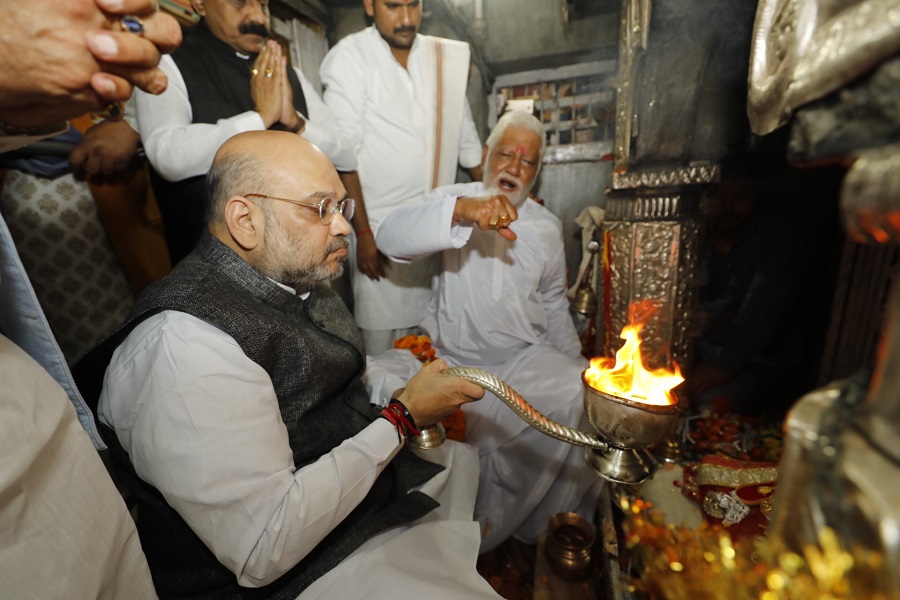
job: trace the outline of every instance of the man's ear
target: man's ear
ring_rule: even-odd
[[[253,250],[261,243],[264,231],[265,216],[261,208],[245,197],[236,195],[227,199],[224,209],[224,220],[231,236],[240,247],[246,250]]]
[[[202,0],[191,0],[191,4],[195,12],[202,16],[206,17],[206,12],[205,7]]]
[[[364,7],[366,12],[369,17],[374,17],[374,4],[375,0],[363,0]]]

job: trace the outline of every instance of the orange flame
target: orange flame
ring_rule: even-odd
[[[602,392],[623,398],[654,405],[671,405],[678,401],[670,391],[684,380],[678,365],[673,363],[674,370],[663,368],[648,370],[644,367],[640,349],[640,340],[639,333],[643,327],[643,323],[634,323],[624,327],[620,337],[625,340],[625,344],[616,353],[616,358],[600,357],[590,359],[590,366],[583,375],[590,386]]]

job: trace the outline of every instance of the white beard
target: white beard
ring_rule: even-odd
[[[528,196],[534,184],[534,180],[528,187],[524,186],[519,178],[506,174],[499,173],[494,176],[493,180],[489,182],[485,182],[485,196],[490,197],[497,195],[504,195],[515,207],[519,208]],[[503,176],[514,181],[518,185],[518,189],[513,192],[509,192],[502,189],[498,186],[498,179]],[[487,174],[491,173],[491,164],[489,158],[485,163],[484,173]]]

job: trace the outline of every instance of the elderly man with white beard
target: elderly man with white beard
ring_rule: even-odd
[[[433,298],[421,326],[430,335],[438,356],[452,366],[473,366],[492,373],[510,385],[546,417],[570,427],[584,426],[581,373],[589,365],[581,355],[580,343],[569,313],[562,229],[559,219],[528,196],[540,169],[545,137],[542,124],[530,114],[512,111],[501,118],[483,148],[484,181],[440,187],[429,194],[422,202],[394,210],[377,226],[376,243],[393,260],[402,261],[440,252],[443,264],[432,282]],[[526,543],[534,543],[554,512],[577,511],[590,518],[602,484],[583,459],[583,449],[551,438],[532,428],[499,400],[488,395],[479,403],[467,405],[465,441],[479,448],[481,471],[475,515],[482,525],[482,554],[512,536]],[[377,358],[367,375],[370,388],[387,387],[416,368],[409,352],[390,351]]]

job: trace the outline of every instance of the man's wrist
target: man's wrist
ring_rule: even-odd
[[[295,111],[296,119],[294,125],[285,124],[285,126],[289,132],[297,134],[302,133],[305,127],[306,120],[301,117],[299,113]]]
[[[416,424],[414,419],[409,411],[399,398],[405,388],[400,388],[392,394],[390,400],[380,413],[379,417],[388,420],[394,428],[398,436],[398,440],[401,444],[405,444],[410,437],[420,435],[421,433]]]
[[[255,109],[255,111],[259,116],[262,121],[264,128],[268,129],[274,125],[278,122],[277,116],[273,115],[272,116],[268,115],[259,109]]]
[[[459,223],[461,219],[459,214],[460,210],[460,202],[464,200],[464,197],[458,197],[455,202],[451,218],[452,223]]]

